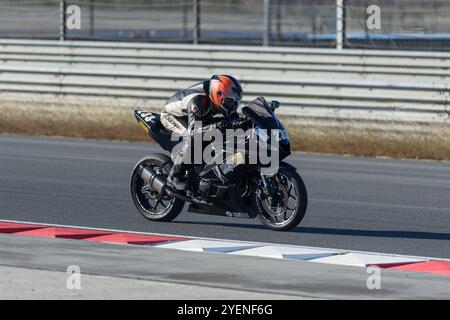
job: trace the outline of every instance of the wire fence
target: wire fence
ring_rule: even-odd
[[[337,0],[130,0],[0,0],[0,37],[7,38],[124,41],[252,45],[294,46],[301,47],[336,47],[337,34],[342,33],[342,48],[429,50],[450,50],[450,0],[341,0],[343,4],[342,18],[343,22],[342,29],[337,28]],[[65,28],[62,22],[68,17],[64,13],[69,5],[77,5],[80,9],[80,29]],[[373,4],[380,8],[380,28],[370,29],[367,22],[371,15],[366,9]]]
[[[421,50],[450,50],[450,0],[444,0],[346,0],[346,46],[350,48],[404,49]],[[366,12],[368,6],[376,4],[381,10],[381,29],[368,30],[366,21],[368,16]]]

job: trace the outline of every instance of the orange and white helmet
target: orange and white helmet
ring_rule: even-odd
[[[242,90],[241,86],[237,80],[233,77],[228,75],[215,75],[211,77],[209,85],[209,94],[210,98],[214,105],[220,113],[227,117],[236,111],[239,103],[242,97]]]

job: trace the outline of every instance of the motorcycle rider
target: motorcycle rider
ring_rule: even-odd
[[[240,120],[236,111],[243,92],[240,84],[235,78],[229,75],[213,75],[209,80],[203,81],[187,88],[179,91],[167,100],[161,114],[161,122],[166,129],[181,135],[188,135],[189,139],[184,139],[184,144],[180,152],[171,156],[174,163],[168,177],[168,184],[178,190],[182,190],[186,189],[187,179],[185,176],[187,164],[183,162],[183,157],[190,149],[194,134],[208,130],[217,129],[222,130],[233,127],[233,123]],[[226,119],[211,125],[203,125],[216,115],[222,114]],[[194,128],[195,121],[202,121],[202,127],[199,130]]]

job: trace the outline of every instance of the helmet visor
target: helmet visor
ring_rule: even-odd
[[[228,98],[225,98],[223,103],[223,107],[227,110],[228,114],[230,114],[236,111],[238,106],[238,101],[234,98],[226,97]]]
[[[232,90],[232,94],[235,100],[238,102],[242,99],[242,90],[239,88],[233,87]]]

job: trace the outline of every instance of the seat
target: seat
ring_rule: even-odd
[[[172,132],[168,131],[162,124],[160,120],[160,116],[158,113],[150,112],[142,110],[135,110],[134,114],[136,118],[141,125],[145,126],[148,133],[163,149],[170,152],[180,141],[171,141]]]

